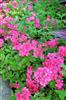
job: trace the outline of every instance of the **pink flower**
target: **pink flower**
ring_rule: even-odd
[[[60,80],[63,76],[64,75],[60,72],[62,71],[61,64],[64,64],[64,58],[60,56],[56,53],[49,53],[46,58],[45,62],[43,62],[43,66],[47,67],[48,68],[52,71],[53,75],[52,73],[52,79],[55,80],[58,78],[60,78]]]
[[[3,1],[2,6],[5,7],[6,7],[8,3],[2,0]]]
[[[26,83],[27,87],[28,87],[31,94],[37,93],[39,90],[39,85],[33,80],[27,80]]]
[[[44,58],[43,49],[41,45],[39,44],[34,50],[33,56],[36,57]]]
[[[27,76],[27,80],[31,80],[32,70],[32,66],[30,66],[27,68],[27,72],[26,75]]]
[[[7,14],[10,10],[10,8],[5,8],[4,10]]]
[[[26,20],[26,22],[30,22],[29,16],[28,18],[26,18],[25,22]]]
[[[37,15],[33,12],[32,11],[32,16],[36,17],[35,16]]]
[[[10,39],[13,44],[14,45],[18,45],[19,43],[17,39],[17,37],[16,39],[13,35],[13,37],[10,38],[12,39]]]
[[[64,63],[64,61],[63,57],[60,56],[56,53],[48,53],[48,56],[47,54],[45,62],[43,62],[43,66],[50,67],[54,67],[55,66],[56,68],[56,65],[58,70],[58,67],[62,64]],[[59,65],[59,66],[58,66],[58,65]]]
[[[0,28],[0,33],[4,33],[4,29]]]
[[[62,90],[63,88],[63,80],[58,79],[57,81],[56,79],[56,85],[55,85],[58,90]]]
[[[50,16],[47,16],[46,21],[49,22],[50,22],[51,19]]]
[[[7,28],[12,29],[14,29],[14,25],[8,23],[7,25],[6,23]]]
[[[32,50],[30,42],[30,40],[29,40],[25,43],[21,44],[20,48],[19,49],[19,55],[22,56],[28,56],[29,55],[31,50]]]
[[[20,33],[19,42],[25,42],[27,40],[27,36],[23,33],[21,35]]]
[[[1,48],[4,41],[2,40],[4,39],[0,39],[0,48]]]
[[[26,17],[26,22],[28,22],[33,21],[35,17],[33,15],[31,16],[27,18]]]
[[[18,25],[19,24],[14,24],[14,28],[17,29]]]
[[[43,46],[49,47],[53,48],[58,45],[58,39],[56,38],[51,40],[50,40],[44,43],[43,42]],[[51,46],[51,44],[52,44],[52,45]]]
[[[38,0],[34,0],[35,3],[39,1]]]
[[[30,4],[28,6],[28,10],[30,10],[31,12],[32,8],[32,2],[30,2]]]
[[[1,3],[3,0],[0,0]]]
[[[13,9],[14,8],[15,10],[18,6],[18,2],[17,2],[14,0],[12,2]]]
[[[20,33],[16,30],[11,30],[10,33],[11,36],[15,38],[18,38],[19,34]]]
[[[0,13],[2,13],[2,8],[0,6]]]
[[[35,82],[41,86],[42,87],[46,87],[46,85],[48,85],[50,81],[55,80],[59,79],[57,78],[62,79],[63,76],[61,72],[62,70],[61,71],[61,66],[57,65],[58,66],[55,65],[54,67],[54,64],[52,68],[49,63],[48,68],[47,66],[39,67],[34,73],[34,78]],[[50,63],[50,61],[48,62]],[[58,85],[59,85],[59,84],[58,83]],[[61,84],[60,83],[60,85],[61,85]]]
[[[46,86],[52,79],[52,72],[49,68],[45,67],[44,68],[40,67],[34,72],[34,80],[42,87],[46,87]]]
[[[66,4],[63,5],[66,7]]]
[[[19,33],[19,32],[15,30],[11,30],[9,35],[11,35],[9,37],[11,41],[13,44],[14,45],[18,45],[19,43],[18,39]]]
[[[21,95],[18,91],[18,93],[16,93],[16,100],[30,100],[30,97],[31,95],[29,91],[25,86],[22,90],[22,91]]]
[[[32,45],[32,49],[35,50],[36,48],[39,44],[40,43],[36,40],[32,40],[32,44],[30,45]]]
[[[53,22],[53,26],[55,29],[56,25],[56,20],[54,20]]]
[[[23,4],[27,3],[27,0],[22,0],[22,2]]]
[[[59,55],[64,57],[65,55],[66,57],[66,46],[60,46],[58,52]]]
[[[37,18],[35,18],[34,21],[34,23],[39,23],[39,19]]]
[[[31,21],[33,21],[35,17],[34,16],[30,16],[29,19]]]
[[[37,24],[34,24],[36,28],[40,29],[41,25],[39,23],[35,23]]]
[[[4,38],[5,36],[5,40],[8,40],[9,39],[9,35],[7,34],[5,34]]]
[[[17,93],[16,94],[16,100],[22,100],[20,92],[19,92]]]
[[[58,45],[58,39],[56,38],[54,39],[53,39],[47,42],[48,46],[52,47],[52,48]],[[52,44],[52,45],[51,46],[51,44]]]
[[[39,88],[38,84],[36,84],[36,83],[32,78],[31,80],[33,72],[32,70],[32,66],[30,66],[27,68],[27,72],[26,76],[27,76],[26,80],[26,84],[29,89],[30,93],[32,94],[38,92],[38,88]]]
[[[20,84],[18,83],[15,84],[16,89],[20,88]]]
[[[15,19],[10,16],[6,17],[6,19],[8,22],[12,21],[15,21]],[[12,25],[11,23],[10,25]],[[8,23],[8,24],[9,24],[9,23]]]
[[[35,18],[34,20],[34,24],[36,28],[40,29],[41,25],[40,24],[39,19]]]

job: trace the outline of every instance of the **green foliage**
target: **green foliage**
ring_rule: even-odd
[[[55,92],[59,95],[60,99],[60,100],[64,100],[64,99],[66,96],[66,90],[60,91],[62,90],[55,90]]]
[[[20,3],[16,9],[13,8],[11,4],[8,4],[9,9],[10,7],[10,13],[9,11],[8,16],[13,16],[11,17],[15,18],[15,23],[19,24],[18,25],[18,30],[22,31],[20,32],[24,32],[30,37],[36,38],[35,37],[36,33],[38,37],[38,35],[39,33],[41,38],[41,35],[43,35],[49,32],[50,31],[54,30],[55,29],[60,29],[64,27],[64,23],[62,22],[63,14],[65,14],[65,7],[60,5],[58,1],[59,0],[51,0],[51,2],[48,2],[48,0],[42,1],[44,0],[38,0],[38,2],[36,3],[33,2],[33,10],[31,11],[28,10],[27,7],[31,0],[28,0],[26,4],[24,4]],[[41,26],[41,27],[40,29],[36,29],[35,25],[34,27],[34,22],[32,21],[28,22],[24,21],[27,20],[25,19],[32,15],[33,11],[35,13],[37,18],[39,18]],[[51,18],[51,22],[49,23],[47,23],[46,18],[48,16],[52,17]],[[53,25],[53,21],[56,20],[56,26],[54,29]],[[46,25],[48,25],[48,29],[46,31],[45,26]],[[28,29],[24,30],[24,26],[28,27],[26,28]],[[19,0],[17,0],[17,2],[22,2]],[[24,10],[21,9],[23,8]]]
[[[44,93],[36,93],[32,98],[31,96],[31,100],[50,100],[50,96],[49,94],[46,98]]]
[[[16,100],[15,95],[11,96],[9,96],[8,100]]]
[[[51,81],[49,84],[49,86],[51,89],[55,88],[55,81]]]
[[[66,15],[65,13],[66,9],[65,7],[60,5],[58,1],[59,0],[52,0],[48,3],[49,0],[38,0],[38,2],[36,3],[33,2],[33,10],[31,11],[28,10],[27,7],[30,2],[34,0],[27,0],[27,3],[25,4],[20,3],[16,9],[13,8],[11,3],[8,3],[8,8],[9,6],[10,10],[7,14],[7,16],[11,16],[16,20],[9,23],[14,24],[18,24],[18,26],[17,30],[21,31],[19,32],[25,32],[28,37],[29,38],[37,40],[41,43],[43,43],[55,37],[56,36],[52,35],[52,31],[58,29],[62,29],[64,27],[64,23],[62,21],[63,17]],[[6,80],[11,83],[16,83],[17,81],[20,85],[20,88],[15,90],[15,93],[19,92],[25,85],[26,87],[26,71],[28,66],[34,66],[33,71],[37,69],[38,67],[42,66],[42,62],[46,60],[44,59],[40,59],[39,57],[35,58],[33,56],[31,52],[30,55],[26,57],[25,56],[23,57],[19,56],[18,52],[12,49],[12,43],[9,41],[6,42],[8,43],[4,43],[2,48],[0,50],[0,74],[4,80]],[[40,88],[38,93],[35,93],[33,96],[32,94],[30,100],[64,100],[66,96],[66,90],[61,90],[63,91],[57,90],[55,88],[55,81],[51,81],[44,89]],[[32,21],[28,22],[24,21],[27,20],[25,19],[32,15],[33,11],[36,15],[36,18],[38,18],[40,22],[41,27],[42,28],[38,29],[34,26],[34,22]],[[45,57],[48,53],[56,52],[58,51],[58,47],[52,48],[48,47],[50,48],[44,48],[44,53]],[[63,79],[64,81],[64,87],[66,88],[65,82],[66,78],[66,65],[65,63],[65,65],[61,65],[64,70],[62,71],[64,75]],[[66,45],[66,40],[60,39],[59,41],[59,45],[57,46]],[[11,95],[8,100],[16,100],[15,95],[16,94],[12,93],[12,97]],[[48,23],[46,20],[47,16],[49,16],[51,17],[51,21]],[[53,22],[56,21],[56,25],[55,29],[53,26]],[[9,28],[8,30],[6,26],[4,29],[7,30],[8,35],[9,33]],[[16,0],[18,3],[22,1],[23,0]],[[45,25],[48,25],[48,27],[46,30]],[[24,29],[25,25],[27,28],[28,29]],[[65,59],[64,58],[65,62],[66,63],[66,57]],[[23,7],[23,11],[22,9]]]
[[[66,65],[62,65],[63,69],[66,70]]]

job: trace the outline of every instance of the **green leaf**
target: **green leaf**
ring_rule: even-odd
[[[50,88],[54,88],[55,86],[55,81],[51,81],[49,84]]]
[[[65,71],[66,69],[66,65],[61,65],[64,69]]]
[[[13,96],[9,96],[8,99],[9,100],[16,100],[16,98],[13,94]]]
[[[62,71],[63,74],[66,79],[66,71]]]
[[[61,100],[64,100],[64,98],[66,95],[66,90],[55,90],[55,91],[59,96]]]

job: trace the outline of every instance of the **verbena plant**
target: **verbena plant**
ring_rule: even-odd
[[[55,30],[56,29],[61,29],[64,27],[64,23],[62,21],[63,16],[65,16],[65,9],[66,9],[63,5],[62,7],[57,0],[32,0],[34,1],[28,0],[29,1],[25,0],[21,1],[22,0],[14,0],[16,1],[11,1],[6,5],[6,3],[4,3],[5,6],[3,6],[1,13],[2,14],[0,18],[3,20],[1,21],[0,22],[0,67],[0,74],[4,80],[6,80],[10,83],[15,83],[15,86],[11,88],[15,89],[15,93],[12,94],[12,97],[9,98],[9,100],[21,100],[19,99],[26,100],[45,100],[64,100],[66,97],[66,87],[65,83],[66,77],[65,70],[66,72],[66,41],[62,39],[56,38],[55,40],[55,37],[51,32]],[[3,16],[4,14],[4,18]],[[39,72],[40,70],[40,74]],[[63,84],[64,82],[64,86]],[[22,89],[22,93],[21,91]]]

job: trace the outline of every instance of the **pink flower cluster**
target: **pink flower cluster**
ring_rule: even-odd
[[[38,0],[34,0],[35,3],[39,1]]]
[[[66,3],[64,5],[66,8]]]
[[[15,10],[18,6],[18,2],[15,1],[17,0],[13,0],[12,2],[12,6]]]
[[[1,3],[3,1],[1,0],[0,0]]]
[[[51,18],[50,16],[47,16],[46,21],[49,22],[50,22]]]
[[[42,46],[49,47],[53,48],[58,45],[58,39],[56,38],[51,40],[50,40],[42,44],[44,45]]]
[[[34,20],[34,24],[36,28],[40,29],[41,25],[40,24],[39,19],[35,18]]]
[[[45,87],[50,81],[55,80],[56,81],[58,79],[62,79],[62,77],[63,77],[61,64],[65,63],[64,62],[64,61],[63,57],[62,57],[57,54],[53,53],[49,53],[47,56],[47,57],[45,61],[44,63],[43,61],[43,67],[39,67],[34,73],[34,78],[37,83],[43,87]]]
[[[22,56],[26,56],[30,55],[30,52],[33,51],[33,56],[36,57],[44,58],[43,49],[40,43],[35,40],[28,39],[28,37],[24,34],[26,33],[19,33],[19,32],[15,30],[11,30],[10,32],[10,36],[9,37],[13,45],[13,49],[17,50],[18,52],[19,50],[19,55]]]
[[[31,17],[30,15],[27,19],[26,17],[26,22],[34,21],[36,15],[33,11],[31,15]]]
[[[28,6],[28,10],[32,11],[32,2],[30,2],[30,4]]]
[[[38,57],[39,55],[40,58],[44,58],[43,51],[41,44],[38,44],[36,49],[35,47],[34,50],[34,54],[33,52],[34,57]]]
[[[31,95],[29,91],[25,86],[22,90],[22,93],[18,92],[16,94],[16,100],[30,100],[30,95]]]
[[[28,56],[29,55],[31,50],[32,50],[30,42],[30,40],[27,40],[27,42],[22,44],[20,44],[19,51],[19,55],[22,56]]]
[[[52,72],[49,68],[45,67],[44,68],[40,67],[34,72],[34,78],[37,83],[42,87],[46,87],[46,86],[52,79]]]
[[[39,91],[38,87],[39,88],[37,83],[32,79],[32,74],[33,74],[32,70],[32,66],[30,66],[27,68],[27,72],[26,77],[27,75],[26,81],[26,85],[28,88],[31,94],[38,92]]]
[[[4,39],[0,39],[0,48],[1,48],[4,41],[2,40]]]
[[[53,80],[56,82],[55,87],[56,85],[56,89],[63,90],[63,82],[62,77],[63,77],[61,64],[65,63],[64,62],[64,58],[61,56],[57,54],[59,53],[49,53],[46,57],[46,59],[44,63],[43,61],[43,66],[36,69],[37,70],[33,72],[32,67],[33,66],[29,66],[27,69],[26,78],[26,87],[23,88],[22,93],[21,95],[19,92],[16,94],[16,100],[30,100],[31,93],[32,94],[33,94],[39,91],[39,87],[41,86],[42,88],[46,87],[49,83],[50,82]]]
[[[36,28],[39,29],[41,28],[40,22],[38,18],[36,18],[36,16],[33,12],[32,15],[27,18],[26,17],[26,22],[28,22],[33,21]]]
[[[58,79],[57,81],[56,79],[56,85],[55,85],[58,90],[63,90],[63,80]]]
[[[57,54],[59,53],[48,53],[48,56],[47,54],[45,62],[43,62],[43,66],[49,67],[53,68],[52,67],[60,65],[64,63],[64,58],[59,55]]]
[[[66,55],[66,46],[59,46],[58,54],[61,56],[65,57]]]
[[[0,4],[0,14],[1,12],[0,19],[0,26],[6,26],[7,28],[7,24],[11,21],[14,21],[15,19],[10,16],[7,16],[7,14],[10,10],[11,9],[6,6],[8,5],[7,1],[8,0],[4,1],[1,3]],[[3,12],[4,10],[4,14]],[[2,1],[3,0],[1,0],[1,1]]]
[[[60,65],[64,63],[64,58],[61,56],[57,54],[59,53],[49,53],[46,57],[46,59],[44,63],[43,61],[43,66],[38,68],[35,72],[34,70],[34,74],[32,74],[32,66],[28,67],[27,72],[27,79],[26,80],[27,84],[26,82],[28,89],[29,87],[29,89],[31,93],[34,92],[35,92],[34,87],[33,88],[35,82],[35,87],[37,91],[36,92],[38,91],[40,85],[42,87],[47,87],[45,86],[49,84],[49,82],[51,82],[53,80],[57,81],[56,82],[56,88],[58,89],[62,89],[63,87],[62,76],[63,78],[62,70],[62,66]],[[58,82],[60,82],[56,80],[61,80],[59,85],[61,86],[58,86]],[[33,76],[33,80],[31,79]]]
[[[4,29],[0,28],[0,34],[3,34],[4,33]]]

